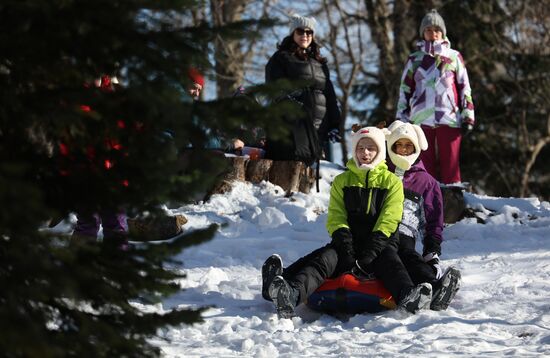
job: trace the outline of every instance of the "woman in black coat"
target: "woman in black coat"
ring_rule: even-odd
[[[269,60],[266,66],[266,82],[270,83],[283,78],[293,81],[300,81],[301,87],[284,95],[283,100],[291,100],[300,104],[304,112],[303,116],[297,120],[287,120],[285,124],[290,126],[290,140],[270,140],[268,132],[266,147],[266,157],[275,160],[298,160],[310,165],[322,156],[322,147],[327,140],[330,133],[337,135],[340,122],[340,112],[337,102],[334,88],[330,79],[326,58],[321,57],[318,43],[314,40],[316,22],[314,18],[303,17],[295,14],[291,19],[290,35],[284,38],[277,50]]]

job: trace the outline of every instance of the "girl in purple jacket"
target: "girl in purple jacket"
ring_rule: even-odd
[[[419,157],[421,151],[426,150],[428,146],[425,135],[419,126],[395,120],[388,129],[391,133],[386,136],[388,152],[391,162],[389,166],[403,182],[405,196],[403,218],[398,228],[399,234],[399,255],[415,284],[427,282],[431,283],[433,288],[433,296],[430,308],[434,310],[445,310],[456,293],[460,285],[460,273],[455,267],[449,267],[443,274],[439,261],[441,250],[443,223],[443,205],[442,194],[438,183],[426,170]],[[415,249],[416,238],[423,243],[423,253],[421,256]]]

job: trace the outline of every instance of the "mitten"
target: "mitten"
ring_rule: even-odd
[[[352,235],[349,229],[344,228],[340,228],[332,234],[332,241],[331,243],[338,255],[339,266],[345,268],[352,268],[355,264],[355,252],[354,252]]]
[[[443,273],[443,271],[441,267],[439,257],[437,253],[432,253],[425,254],[423,258],[425,262],[431,266],[435,273],[435,278],[438,280],[442,277]]]
[[[340,142],[342,138],[340,134],[339,129],[332,129],[327,133],[327,137],[329,141],[333,143]]]

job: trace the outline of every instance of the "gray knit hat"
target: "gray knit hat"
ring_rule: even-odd
[[[306,17],[295,14],[291,16],[290,21],[290,35],[292,35],[295,29],[300,28],[308,28],[314,31],[315,33],[315,28],[317,23],[316,20],[312,17]]]
[[[424,32],[425,28],[431,26],[435,26],[439,27],[442,31],[443,37],[444,39],[446,36],[446,30],[445,23],[443,19],[436,9],[432,9],[431,11],[426,14],[422,20],[420,27],[420,37],[424,39]]]

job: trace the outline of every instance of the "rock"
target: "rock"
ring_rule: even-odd
[[[447,186],[442,186],[441,189],[443,197],[444,213],[444,222],[448,224],[454,223],[464,218],[466,206],[463,194],[463,189],[459,187]]]

